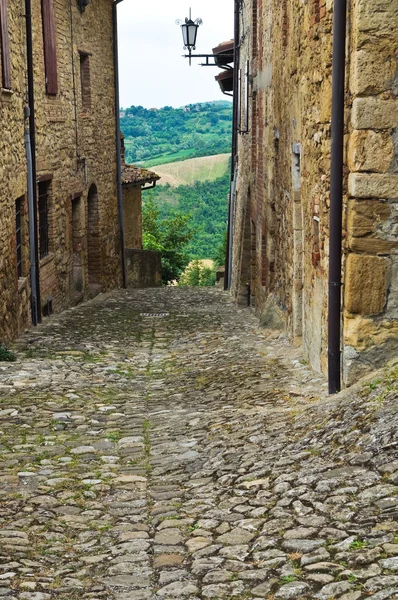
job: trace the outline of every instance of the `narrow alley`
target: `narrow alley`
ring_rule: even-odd
[[[375,381],[363,382],[330,399],[324,379],[313,373],[282,335],[268,336],[249,309],[236,310],[228,294],[212,288],[115,291],[54,317],[13,344],[18,361],[0,365],[0,597],[9,600],[122,600],[234,598],[353,600],[398,598],[398,426],[396,366]]]

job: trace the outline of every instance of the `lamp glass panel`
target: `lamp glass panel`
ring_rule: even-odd
[[[181,25],[183,37],[184,46],[187,47],[188,47],[189,43],[188,34],[188,26],[185,24]]]
[[[196,41],[198,25],[197,25],[193,23],[187,26],[188,32],[188,44],[190,47],[194,47],[196,45]]]

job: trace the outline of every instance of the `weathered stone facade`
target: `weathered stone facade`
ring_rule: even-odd
[[[240,13],[241,131],[238,142],[238,172],[234,219],[232,292],[240,302],[247,302],[249,283],[251,300],[265,323],[283,323],[297,344],[302,343],[308,360],[316,370],[327,371],[327,325],[331,126],[331,82],[333,2],[329,0],[244,0]],[[343,288],[344,376],[346,383],[353,383],[369,366],[375,367],[398,350],[398,249],[397,226],[398,174],[398,102],[397,56],[398,0],[349,0],[348,14],[346,114],[344,171],[345,175]],[[245,115],[245,98],[248,91],[248,111]]]
[[[42,310],[57,312],[101,291],[120,285],[121,269],[117,207],[114,66],[111,0],[98,0],[89,3],[82,13],[77,2],[68,0],[33,0],[32,7],[37,176],[38,210],[46,209],[46,215],[41,217],[42,229],[47,229],[48,243],[43,246],[45,234],[40,239],[40,281]],[[29,268],[27,218],[27,184],[24,142],[24,110],[27,79],[24,2],[7,2],[11,65],[11,91],[0,91],[0,204],[3,217],[0,226],[1,237],[0,260],[1,277],[0,290],[0,340],[11,339],[30,322],[29,293]],[[22,268],[18,278],[16,244],[15,201],[23,197],[22,226]],[[53,23],[54,44],[52,57],[46,56],[46,28]],[[47,71],[49,57],[56,63],[55,76]],[[51,74],[57,88],[49,87]],[[49,22],[45,22],[45,10],[50,12]]]
[[[143,190],[152,188],[160,178],[156,173],[147,169],[136,167],[125,162],[125,155],[124,136],[121,135],[122,190],[123,200],[124,240],[125,250],[127,287],[141,288],[162,286],[161,252],[143,250],[142,207],[142,194]]]

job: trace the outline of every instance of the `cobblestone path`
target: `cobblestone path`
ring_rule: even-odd
[[[0,600],[90,599],[135,600],[164,599],[256,599],[381,600],[398,597],[398,507],[397,369],[389,373],[381,394],[379,381],[364,384],[329,400],[323,380],[310,372],[282,337],[266,338],[251,312],[235,310],[227,295],[214,289],[163,289],[112,293],[67,312],[26,335],[15,345],[18,362],[0,364]]]

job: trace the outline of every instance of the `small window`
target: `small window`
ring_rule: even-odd
[[[288,15],[288,5],[287,0],[283,0],[283,5],[282,3],[283,8],[282,25],[282,39],[283,47],[286,47],[288,43],[289,24]]]
[[[249,130],[249,89],[250,85],[249,78],[249,74],[250,64],[248,60],[246,64],[245,79],[245,86],[244,109],[244,131],[246,134]]]
[[[2,78],[1,79],[1,86],[5,89],[11,89],[11,69],[10,58],[9,39],[8,30],[7,7],[7,0],[0,0],[0,47],[1,69]]]
[[[39,229],[39,248],[40,260],[49,254],[49,210],[50,188],[50,182],[47,181],[39,183],[38,192]]]
[[[238,96],[237,109],[238,119],[237,126],[239,133],[241,133],[242,125],[242,71],[243,70],[239,69],[238,76]]]
[[[58,93],[57,70],[56,42],[55,23],[54,15],[53,0],[42,0],[42,12],[43,34],[46,83],[46,92],[50,95],[55,95]]]
[[[90,72],[90,55],[86,53],[80,52],[80,63],[81,85],[82,109],[86,110],[91,108],[91,95]]]
[[[313,7],[313,11],[315,24],[320,22],[320,0],[314,0]]]
[[[15,208],[16,226],[16,247],[17,269],[18,278],[23,277],[22,258],[22,220],[21,215],[23,207],[23,197],[16,200]]]

